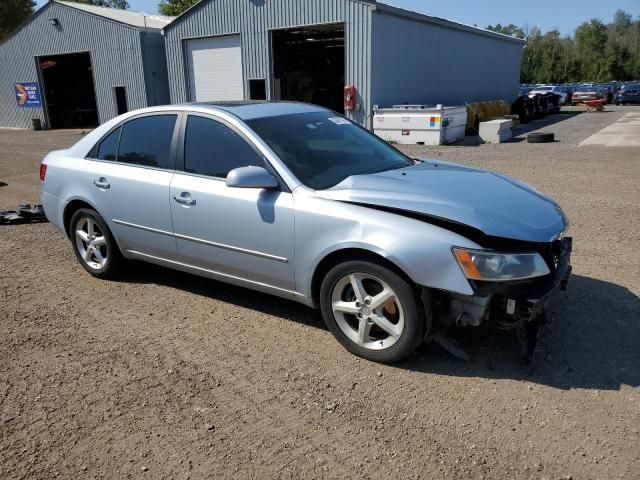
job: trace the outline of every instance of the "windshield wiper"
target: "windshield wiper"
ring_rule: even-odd
[[[390,169],[391,170],[395,170],[412,166],[414,165],[404,163],[400,163]]]

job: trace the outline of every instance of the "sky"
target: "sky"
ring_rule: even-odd
[[[617,8],[625,10],[636,18],[640,17],[640,0],[616,0],[612,1],[594,0],[534,0],[530,1],[518,0],[440,0],[436,1],[422,0],[385,0],[384,2],[400,7],[481,27],[498,23],[505,25],[511,23],[523,27],[537,26],[544,31],[557,29],[564,35],[572,34],[579,24],[596,16],[606,23],[610,22]],[[131,9],[153,13],[157,12],[158,0],[128,0]],[[38,6],[42,6],[47,0],[37,0]]]

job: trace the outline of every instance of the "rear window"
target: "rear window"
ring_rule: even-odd
[[[117,161],[130,164],[167,169],[171,167],[171,144],[177,115],[158,115],[138,118],[123,124]]]

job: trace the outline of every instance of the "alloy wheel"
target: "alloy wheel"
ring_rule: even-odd
[[[404,311],[398,297],[391,287],[380,279],[370,274],[362,273],[352,273],[341,278],[334,286],[331,299],[333,315],[339,328],[354,343],[364,348],[372,350],[382,350],[393,346],[401,337],[404,329],[405,321]]]
[[[83,217],[76,223],[75,236],[76,246],[81,257],[87,266],[95,270],[102,270],[106,265],[108,258],[108,251],[105,236],[97,222],[91,218],[87,217]]]

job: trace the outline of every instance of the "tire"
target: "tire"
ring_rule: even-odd
[[[79,262],[87,272],[97,278],[106,279],[114,278],[121,269],[124,259],[107,225],[97,212],[91,209],[82,208],[76,211],[71,218],[69,230],[69,236],[75,254]]]
[[[531,133],[527,135],[527,143],[550,143],[555,141],[555,135],[552,133]]]
[[[340,343],[350,352],[365,359],[381,363],[393,363],[403,360],[413,352],[423,340],[427,326],[427,318],[414,286],[392,270],[370,261],[349,261],[333,267],[326,275],[321,286],[320,299],[321,309],[326,325]],[[379,294],[386,291],[390,295],[383,299]],[[360,293],[356,294],[354,281]],[[377,301],[383,302],[376,306]]]

